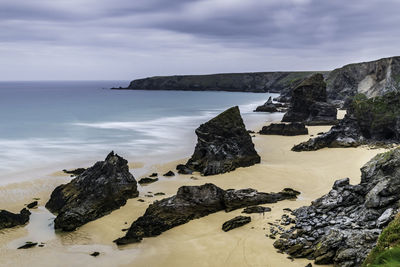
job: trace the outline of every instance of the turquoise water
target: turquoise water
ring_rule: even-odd
[[[97,160],[102,160],[111,149],[131,160],[143,162],[165,160],[166,156],[170,160],[190,156],[196,139],[194,131],[199,125],[231,106],[239,105],[246,125],[249,129],[264,120],[272,120],[280,114],[269,115],[251,112],[256,106],[266,101],[269,94],[218,92],[149,91],[109,90],[110,87],[126,86],[128,81],[87,81],[72,82],[0,82],[0,146],[2,153],[0,164],[0,184],[36,178],[42,173],[38,170],[56,170],[90,165]]]

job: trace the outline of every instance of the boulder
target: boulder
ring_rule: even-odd
[[[234,218],[225,222],[222,226],[222,230],[225,232],[227,232],[234,229],[242,226],[251,222],[251,217],[247,216],[238,216]]]
[[[37,207],[38,203],[38,201],[34,201],[30,203],[27,205],[27,208],[30,209]]]
[[[398,212],[400,207],[399,200],[400,183],[398,178],[400,173],[400,147],[388,152],[377,155],[361,168],[361,183],[352,186],[347,178],[336,181],[329,193],[316,200],[309,206],[299,208],[293,212],[296,232],[284,231],[279,239],[274,243],[275,247],[290,254],[294,257],[306,257],[310,259],[314,259],[316,264],[333,264],[337,266],[360,266],[370,251],[375,245],[379,235],[384,227],[392,220]],[[296,249],[301,245],[302,249]]]
[[[257,213],[261,213],[270,212],[271,210],[272,209],[268,207],[256,206],[251,206],[246,208],[241,212],[244,213],[248,214]]]
[[[303,122],[320,125],[327,124],[335,124],[337,112],[334,105],[327,103],[326,83],[322,74],[317,73],[305,80],[293,90],[289,109],[282,119],[282,122]]]
[[[34,242],[28,242],[30,241],[27,242],[23,245],[17,248],[18,249],[27,249],[32,248],[38,245],[38,243]]]
[[[156,201],[148,207],[143,216],[139,217],[130,227],[125,236],[114,241],[119,245],[137,242],[140,242],[143,238],[157,236],[163,232],[179,225],[185,224],[191,220],[203,217],[212,213],[224,210],[228,211],[249,206],[268,203],[274,203],[280,200],[289,199],[294,199],[298,195],[298,191],[286,189],[278,193],[260,193],[253,189],[231,190],[224,190],[212,184],[208,183],[200,186],[183,186],[179,188],[177,194],[171,197]]]
[[[197,171],[206,176],[229,172],[234,170],[239,167],[247,167],[260,162],[260,158],[255,149],[250,136],[246,129],[240,114],[239,108],[236,106],[225,111],[209,121],[201,125],[195,132],[198,137],[198,141],[192,156],[185,165],[188,170]]]
[[[140,184],[146,184],[153,183],[158,181],[158,178],[154,178],[144,177],[145,178],[141,178],[138,182]]]
[[[31,213],[25,208],[21,210],[19,214],[12,213],[8,211],[4,210],[0,210],[0,229],[11,228],[17,226],[26,224],[29,220],[30,216]]]
[[[306,128],[304,123],[296,122],[288,124],[284,123],[273,123],[267,126],[264,126],[260,132],[259,133],[259,134],[264,135],[279,135],[288,136],[303,135],[307,135],[308,133],[308,129]]]
[[[175,176],[175,173],[172,171],[168,171],[167,173],[163,174],[163,176],[170,177]]]
[[[60,229],[64,231],[73,231],[78,227],[88,222],[99,218],[124,205],[129,198],[137,197],[139,193],[137,190],[137,182],[129,170],[127,161],[113,152],[111,152],[104,161],[99,161],[69,183],[59,186],[52,192],[50,200],[46,203],[46,208],[57,215],[54,224],[55,229]]]

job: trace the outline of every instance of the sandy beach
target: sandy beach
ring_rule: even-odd
[[[253,139],[257,150],[262,159],[262,163],[251,167],[238,169],[230,173],[208,177],[203,177],[198,174],[190,175],[180,175],[170,178],[162,177],[158,182],[145,186],[139,186],[140,197],[129,200],[125,206],[100,219],[89,223],[70,233],[55,233],[50,223],[54,217],[44,207],[54,187],[71,179],[62,173],[54,173],[50,179],[43,179],[0,187],[1,208],[16,212],[34,198],[40,198],[39,207],[32,212],[30,223],[26,226],[0,231],[0,266],[7,266],[305,266],[309,261],[303,259],[292,261],[286,255],[277,253],[272,245],[274,241],[265,236],[269,231],[268,222],[272,222],[281,217],[284,207],[293,209],[306,205],[329,191],[335,180],[346,177],[350,178],[352,184],[360,182],[360,167],[383,149],[370,149],[366,147],[339,149],[324,149],[313,152],[295,152],[289,151],[293,145],[306,140],[312,135],[330,130],[328,126],[309,127],[309,135],[292,137],[256,135]],[[142,215],[149,204],[155,200],[174,195],[181,185],[200,185],[206,183],[213,183],[225,189],[232,188],[238,189],[251,187],[264,192],[277,192],[288,186],[302,193],[296,201],[284,201],[270,205],[264,205],[272,208],[272,212],[264,214],[253,214],[251,223],[226,233],[221,230],[222,223],[242,213],[240,209],[229,213],[219,212],[190,222],[170,230],[157,237],[144,239],[141,243],[118,247],[112,241],[124,235],[123,229],[128,228],[135,219]],[[169,170],[173,170],[177,163],[184,163],[186,158],[175,162],[147,167],[149,173],[156,171],[161,174]],[[26,241],[43,242],[46,246],[23,250],[17,250]],[[131,162],[131,171],[137,180],[142,177],[137,175],[135,167],[143,169],[144,164]],[[147,197],[161,191],[167,196]],[[95,258],[88,255],[96,250],[101,255]],[[145,199],[143,203],[137,199]]]

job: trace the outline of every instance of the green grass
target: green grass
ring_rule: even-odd
[[[364,262],[363,266],[378,267],[400,266],[400,216],[398,215],[382,232],[374,249],[370,253]]]

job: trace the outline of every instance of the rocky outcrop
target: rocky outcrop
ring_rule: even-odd
[[[357,95],[353,100],[344,119],[337,125],[332,127],[330,131],[317,137],[297,145],[292,148],[293,151],[306,151],[317,150],[324,147],[354,147],[365,144],[370,145],[382,145],[400,142],[400,93],[393,92],[382,96],[368,99],[365,95]]]
[[[289,109],[282,119],[282,122],[302,122],[321,125],[326,124],[335,124],[337,111],[334,105],[327,103],[326,86],[323,75],[319,73],[313,75],[304,81],[293,90]]]
[[[348,178],[336,181],[329,193],[316,200],[309,206],[299,208],[293,212],[295,219],[295,226],[281,234],[281,238],[273,244],[277,249],[287,252],[293,257],[306,257],[310,259],[315,259],[315,264],[333,264],[337,266],[360,266],[370,251],[374,246],[381,231],[394,217],[399,209],[400,191],[400,183],[398,178],[400,174],[400,148],[377,155],[361,168],[362,175],[360,184],[350,186]]]
[[[137,182],[140,184],[147,184],[156,182],[160,179],[156,178],[153,178],[145,177],[143,178],[142,178]]]
[[[161,233],[179,225],[185,224],[191,220],[203,217],[212,213],[224,210],[229,211],[249,206],[268,203],[274,203],[281,200],[288,199],[294,199],[300,193],[291,189],[286,189],[278,193],[260,193],[253,189],[232,190],[224,190],[212,184],[205,184],[201,186],[183,186],[179,188],[177,194],[171,197],[156,201],[147,208],[144,215],[140,217],[132,224],[124,237],[120,238],[115,241],[118,245],[139,242],[146,237],[151,237],[160,235]]]
[[[124,205],[128,198],[138,197],[137,182],[129,170],[127,161],[113,152],[111,152],[104,161],[99,161],[69,183],[59,186],[52,192],[50,200],[46,203],[46,208],[57,215],[54,224],[55,229],[60,229],[66,231],[71,231],[88,222],[99,218]]]
[[[256,206],[251,206],[246,208],[241,212],[247,214],[257,213],[261,213],[270,212],[271,210],[272,209],[268,207]]]
[[[21,210],[19,214],[12,213],[8,211],[4,210],[0,210],[0,229],[11,228],[17,226],[26,224],[29,220],[30,216],[31,213],[25,208]]]
[[[83,168],[76,168],[78,169],[68,170],[64,169],[63,172],[67,174],[72,174],[70,175],[76,176],[81,174],[87,169]]]
[[[295,123],[285,124],[286,123],[281,123],[279,124],[273,123],[267,126],[264,126],[259,133],[259,134],[264,135],[277,135],[290,136],[303,135],[307,135],[309,130],[305,127],[304,123],[300,123],[296,122]]]
[[[234,218],[225,222],[222,226],[222,230],[225,232],[227,232],[234,229],[242,226],[251,222],[251,217],[247,216],[238,216]]]
[[[362,93],[369,97],[381,96],[389,92],[400,91],[400,56],[380,59],[375,61],[351,64],[345,66],[334,70],[329,73],[326,78],[327,86],[328,98],[333,99],[346,100],[346,98],[354,96],[359,93]]]
[[[270,98],[262,105],[257,107],[254,111],[255,112],[271,112],[269,113],[278,112],[283,112],[287,110],[287,105],[282,103],[275,103],[272,101],[272,97],[268,97]]]
[[[260,162],[260,158],[255,149],[250,136],[246,129],[240,114],[239,108],[236,106],[225,111],[209,121],[203,124],[195,131],[198,138],[198,141],[192,156],[185,165],[188,170],[197,171],[204,175],[213,175],[232,171],[239,167],[247,167]],[[178,165],[179,169],[182,170],[184,166]]]
[[[135,80],[131,82],[127,88],[111,88],[114,89],[147,90],[174,90],[197,91],[222,91],[245,92],[261,92],[259,93],[272,92],[276,93],[285,92],[289,92],[302,81],[314,72],[260,72],[258,73],[232,73],[222,74],[200,75],[159,76]]]

